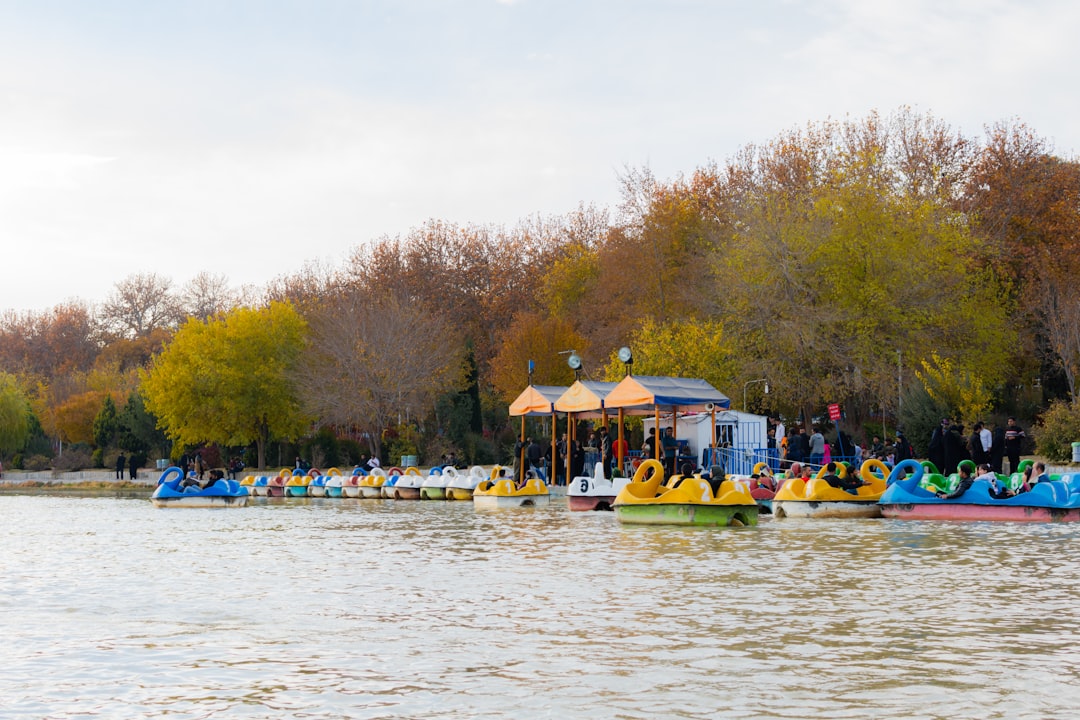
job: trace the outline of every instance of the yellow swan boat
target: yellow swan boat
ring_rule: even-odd
[[[665,485],[663,467],[655,458],[642,463],[637,469],[631,481],[617,495],[614,502],[614,512],[620,522],[630,524],[717,526],[737,526],[756,525],[758,521],[758,506],[745,483],[726,478],[719,484],[715,496],[710,482],[699,475],[687,476],[674,475]]]
[[[512,478],[501,477],[502,467],[495,466],[489,479],[479,483],[473,492],[472,499],[476,508],[495,508],[537,506],[549,505],[550,496],[548,488],[541,478],[533,476],[528,476],[522,487],[518,488]]]
[[[774,516],[779,519],[800,517],[821,518],[874,518],[883,516],[878,501],[886,490],[886,479],[889,473],[888,467],[880,460],[870,459],[864,462],[859,470],[859,476],[865,484],[853,493],[830,485],[823,478],[826,473],[826,467],[821,468],[815,477],[808,481],[801,478],[788,478],[774,496],[772,506]],[[846,478],[848,470],[844,464],[837,464],[837,477]]]

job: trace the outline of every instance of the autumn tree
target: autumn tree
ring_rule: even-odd
[[[371,291],[390,282],[406,298],[457,329],[462,338],[472,340],[481,374],[486,377],[488,365],[498,349],[507,320],[516,313],[536,311],[540,306],[539,288],[556,247],[574,232],[582,231],[579,225],[537,219],[510,229],[487,226],[463,226],[433,221],[402,237],[386,238],[357,250],[348,264],[347,273],[351,281]]]
[[[896,395],[897,351],[922,360],[932,348],[993,385],[999,380],[1014,339],[994,276],[975,263],[977,244],[962,218],[948,203],[953,185],[912,181],[897,158],[895,125],[873,115],[861,122],[827,123],[789,134],[770,146],[739,157],[740,166],[728,175],[739,178],[744,187],[738,207],[737,233],[716,254],[716,310],[730,336],[738,338],[746,377],[773,377],[776,398],[789,409],[806,410],[820,403],[870,397],[887,406]]]
[[[70,301],[41,312],[20,312],[8,311],[0,315],[0,367],[10,372],[46,379],[58,374],[89,369],[101,349],[99,328],[88,305],[77,301]]]
[[[301,411],[298,392],[291,379],[305,346],[305,322],[291,305],[273,303],[261,309],[240,308],[207,321],[189,320],[180,328],[166,348],[154,358],[149,369],[141,372],[141,391],[148,411],[155,416],[168,436],[185,447],[210,441],[235,447],[256,442],[260,467],[264,466],[266,443],[272,439],[297,439],[307,427],[309,418]]]
[[[576,351],[585,361],[586,372],[590,365],[596,367],[596,359],[589,360],[589,343],[568,321],[530,313],[522,313],[515,317],[505,334],[501,348],[492,363],[492,383],[499,396],[509,404],[529,385],[528,365],[531,360],[535,367],[532,378],[533,384],[544,385],[569,386],[575,379],[574,371],[567,364],[567,351]]]
[[[390,286],[374,291],[354,286],[341,289],[308,312],[311,351],[304,354],[295,374],[305,408],[323,422],[347,428],[357,428],[367,433],[376,454],[381,453],[382,431],[402,418],[423,416],[433,408],[435,398],[443,392],[460,389],[463,378],[462,343],[445,321],[403,297]]]

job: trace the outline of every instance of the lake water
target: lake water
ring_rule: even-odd
[[[771,521],[743,529],[621,527],[610,513],[569,513],[562,498],[547,508],[478,512],[468,503],[317,500],[256,500],[247,508],[222,510],[156,509],[145,499],[1,496],[0,718],[30,718],[1072,718],[1080,705],[1078,526],[918,523],[885,520]]]

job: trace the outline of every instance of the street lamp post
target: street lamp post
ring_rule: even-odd
[[[768,380],[764,378],[748,381],[744,385],[743,411],[746,412],[747,408],[747,390],[749,385],[757,383],[765,383],[764,388],[764,394],[769,395],[769,389]]]

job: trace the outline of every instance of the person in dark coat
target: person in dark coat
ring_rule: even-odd
[[[1003,473],[1003,461],[1005,449],[1005,430],[998,422],[994,428],[992,437],[993,437],[989,461],[994,472],[999,474]]]
[[[127,459],[123,453],[121,453],[116,460],[115,470],[116,472],[115,479],[119,480],[123,480]]]
[[[138,464],[136,455],[134,452],[129,459],[129,476],[130,480],[135,480],[137,477]]]
[[[901,430],[897,430],[896,441],[894,448],[894,465],[904,460],[913,458],[913,449]]]
[[[928,458],[939,471],[943,472],[946,462],[945,441],[950,422],[948,418],[942,418],[940,425],[933,430],[928,449]]]
[[[571,478],[578,477],[582,477],[584,468],[585,454],[581,442],[575,439],[572,443],[571,456]]]
[[[959,465],[962,461],[970,459],[967,448],[963,425],[951,425],[945,435],[945,457],[943,474],[947,476],[957,471]]]

